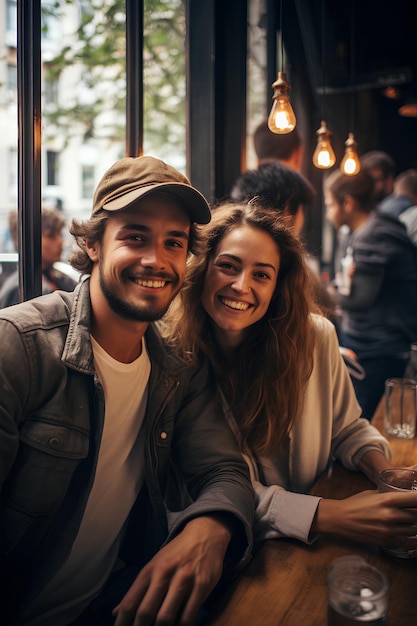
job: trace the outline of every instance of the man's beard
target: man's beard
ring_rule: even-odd
[[[130,304],[127,302],[121,299],[110,290],[106,284],[101,266],[99,267],[99,281],[100,287],[112,311],[124,319],[131,321],[152,322],[161,319],[167,311],[171,303],[172,297],[165,306],[157,310],[153,310],[150,305],[139,306]],[[173,298],[176,294],[176,289],[173,294]]]

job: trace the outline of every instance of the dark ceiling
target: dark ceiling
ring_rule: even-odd
[[[329,126],[334,131],[336,145],[342,150],[348,130],[353,130],[360,144],[359,153],[374,149],[386,150],[395,158],[399,171],[411,167],[417,167],[417,117],[403,117],[398,112],[399,107],[412,95],[417,99],[417,0],[283,0],[283,32],[290,59],[290,70],[297,77],[291,81],[296,92],[296,81],[308,82],[311,96],[310,110],[315,107],[319,116],[324,112]],[[305,91],[301,97],[306,98]]]
[[[336,86],[353,78],[355,85],[368,84],[376,88],[378,84],[398,84],[401,94],[406,94],[415,84],[417,77],[417,0],[358,0],[341,2],[332,0],[326,0],[324,4],[326,13],[324,24],[328,31],[330,48],[327,63],[329,85]],[[316,20],[320,26],[322,0],[314,4]]]

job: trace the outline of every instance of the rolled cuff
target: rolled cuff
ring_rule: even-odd
[[[267,539],[288,537],[297,539],[307,544],[313,543],[318,535],[311,535],[311,527],[321,498],[313,496],[291,492],[275,485],[267,487],[259,483],[254,484],[256,495],[256,505],[254,535],[255,543]]]

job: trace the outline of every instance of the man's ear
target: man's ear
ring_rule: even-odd
[[[354,210],[356,206],[356,202],[355,198],[351,195],[347,193],[344,197],[343,202],[343,207],[345,212],[351,214]]]
[[[85,243],[86,249],[86,251],[89,257],[92,262],[95,262],[99,260],[99,256],[100,246],[98,241],[92,241],[88,239],[87,238]]]

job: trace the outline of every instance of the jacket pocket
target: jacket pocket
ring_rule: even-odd
[[[20,442],[19,449],[15,462],[3,489],[3,505],[30,515],[53,515],[58,509],[67,491],[75,470],[81,461],[87,457],[89,449],[89,437],[87,433],[61,424],[56,424],[46,421],[29,419],[24,422],[20,431]]]
[[[88,434],[79,430],[64,425],[35,420],[27,420],[23,425],[20,431],[20,441],[36,449],[41,450],[48,454],[69,459],[81,459],[86,457],[88,453],[89,443],[89,438]]]

